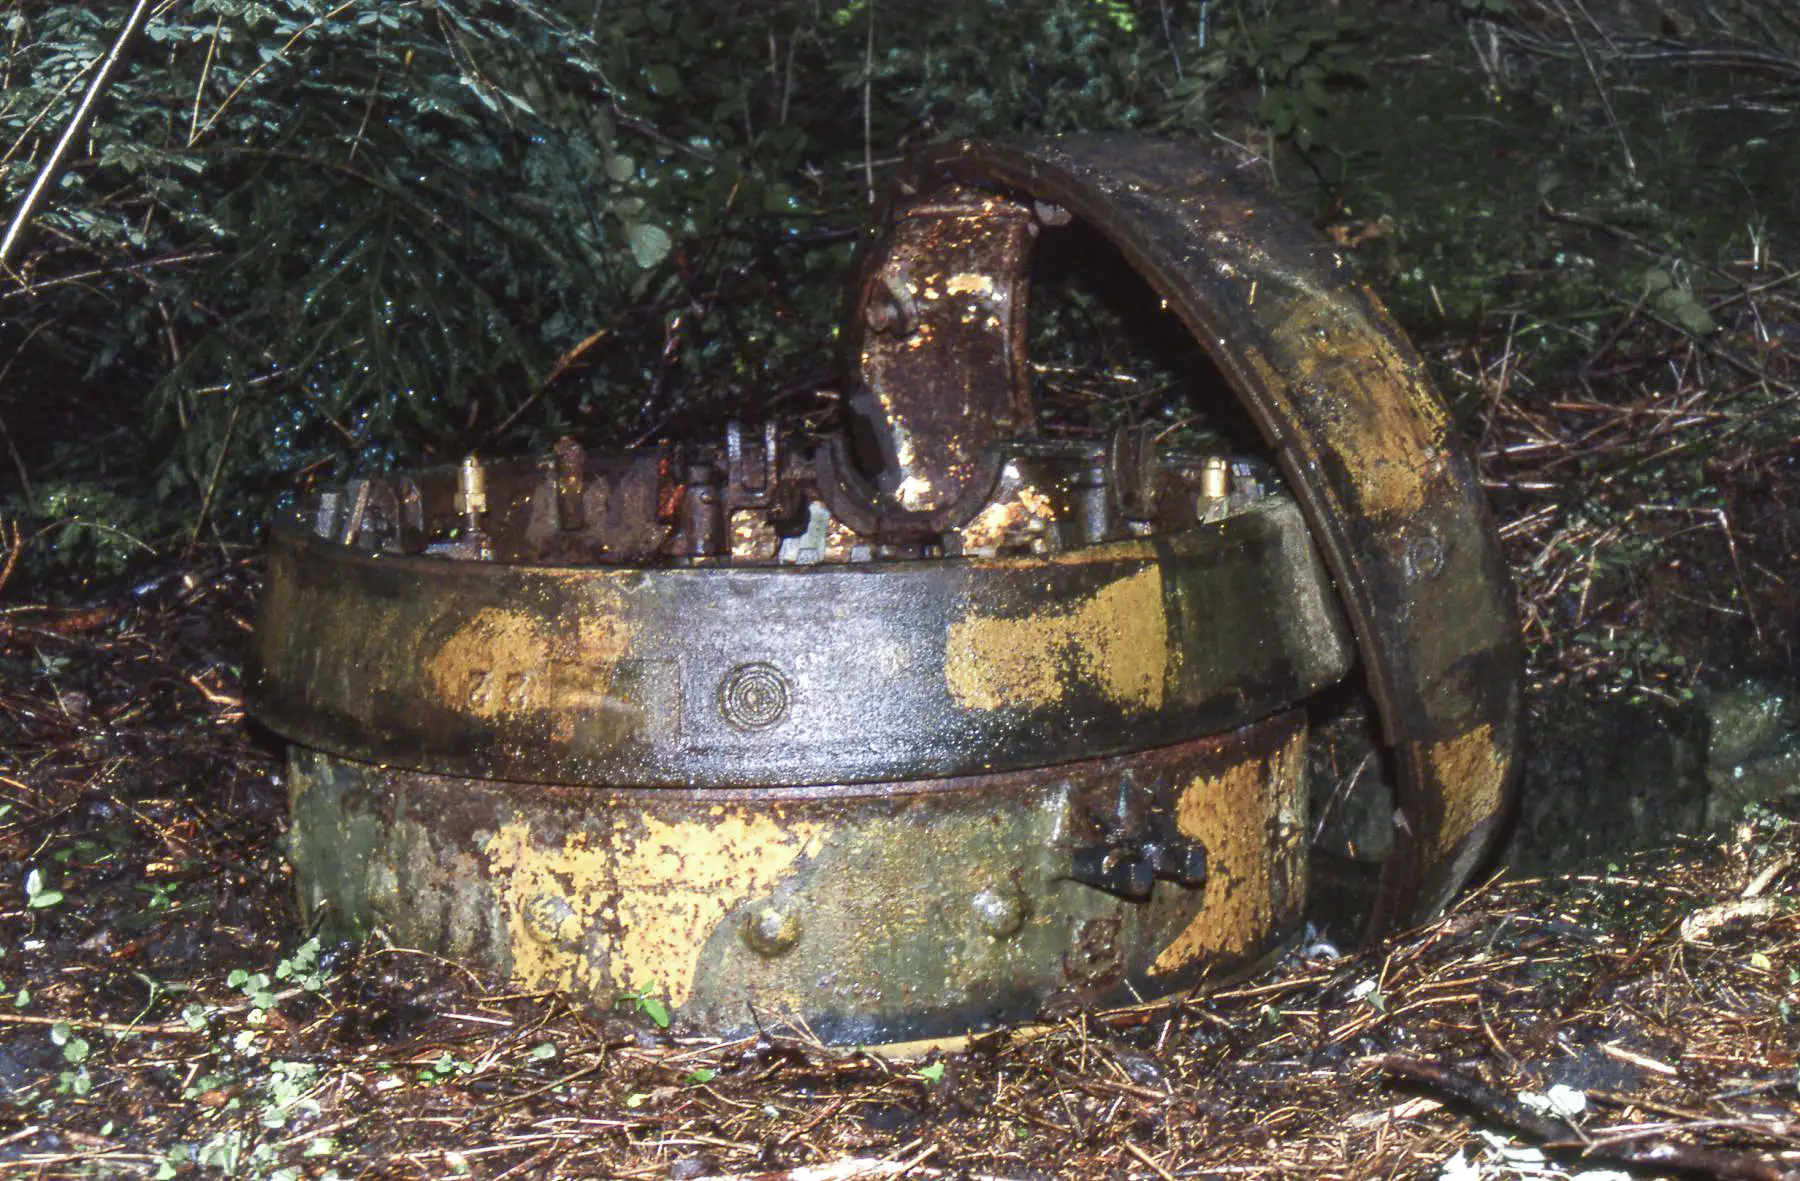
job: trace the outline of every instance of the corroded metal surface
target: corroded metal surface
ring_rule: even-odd
[[[884,244],[861,277],[860,314],[846,324],[846,336],[863,380],[850,392],[851,442],[876,453],[863,455],[859,466],[873,473],[875,506],[890,520],[935,520],[934,533],[944,528],[939,511],[981,503],[998,474],[993,445],[1033,432],[1035,425],[1026,374],[1026,265],[1037,228],[1030,210],[991,193],[947,187],[930,201],[911,204],[883,223]],[[919,258],[929,261],[930,272],[913,274],[908,265]]]
[[[1517,760],[1520,656],[1510,582],[1472,468],[1420,361],[1373,295],[1354,280],[1343,257],[1313,229],[1187,147],[1130,136],[1079,136],[1023,148],[965,142],[931,150],[914,160],[891,184],[882,222],[905,221],[909,207],[932,205],[939,193],[983,189],[1050,213],[1045,224],[1079,217],[1110,239],[1218,365],[1271,444],[1339,584],[1401,777],[1397,832],[1374,925],[1409,921],[1439,908],[1479,861],[1503,815]],[[931,258],[929,241],[907,254],[909,240],[864,252],[885,273],[905,273],[924,285],[967,260]],[[922,373],[974,367],[989,386],[1005,387],[1017,378],[992,348],[921,359]],[[907,383],[890,361],[878,379],[889,386]],[[1006,259],[996,272],[1013,274],[1018,264]]]
[[[307,909],[364,931],[377,926],[398,942],[502,969],[523,988],[558,988],[606,1008],[628,992],[658,995],[684,1019],[724,1035],[800,1020],[826,1041],[874,1043],[945,1035],[1033,1017],[1061,1002],[1124,1002],[1234,975],[1258,963],[1298,929],[1305,901],[1304,728],[1297,710],[1230,733],[1135,755],[1026,772],[855,787],[738,790],[570,789],[401,772],[297,748],[292,752],[293,846]],[[1174,866],[1162,851],[1203,847],[1205,865]],[[1118,880],[1092,884],[1095,866],[1109,855]],[[1140,892],[1127,880],[1133,863],[1148,863]]]
[[[1124,1001],[1231,976],[1270,954],[1300,923],[1305,890],[1304,699],[1363,664],[1402,777],[1395,840],[1375,925],[1422,916],[1467,877],[1504,810],[1514,759],[1518,656],[1507,580],[1467,462],[1415,356],[1321,238],[1187,150],[1132,138],[1084,138],[1024,149],[968,144],[927,151],[897,176],[859,254],[849,310],[845,430],[821,443],[731,424],[720,438],[596,456],[567,439],[540,460],[463,464],[315,491],[275,526],[250,678],[262,720],[290,740],[294,854],[303,901],[341,929],[372,930],[606,1005],[629,993],[660,995],[682,1019],[723,1034],[795,1018],[828,1040],[871,1042],[952,1034],[1038,1014],[1047,1003]],[[1145,428],[1082,444],[1036,438],[1025,348],[1027,279],[1034,242],[1079,217],[1110,238],[1213,359],[1267,436],[1286,482],[1253,457],[1165,455]]]
[[[1235,514],[1173,533],[1091,545],[1065,555],[826,564],[790,568],[562,566],[462,561],[351,548],[290,524],[272,529],[269,582],[257,627],[252,675],[263,722],[293,741],[350,757],[443,774],[551,783],[650,786],[735,786],[861,782],[1026,767],[1134,750],[1226,730],[1295,703],[1347,673],[1352,654],[1333,597],[1292,500],[1272,495]]]

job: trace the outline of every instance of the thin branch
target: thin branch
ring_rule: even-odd
[[[875,0],[870,0],[868,8],[862,103],[864,149],[864,165],[867,199],[872,205],[875,200],[875,190],[872,136],[872,88],[873,58],[875,43]]]
[[[1732,1181],[1800,1181],[1800,1171],[1789,1170],[1750,1154],[1713,1149],[1658,1137],[1635,1141],[1617,1140],[1591,1141],[1564,1120],[1535,1111],[1510,1094],[1460,1072],[1431,1061],[1398,1054],[1379,1055],[1375,1062],[1386,1073],[1415,1082],[1464,1102],[1488,1118],[1541,1141],[1548,1147],[1582,1150],[1583,1155],[1633,1164],[1688,1170]],[[1625,1129],[1614,1128],[1610,1133],[1615,1136]]]
[[[0,244],[0,272],[9,271],[11,258],[24,227],[28,223],[44,193],[59,173],[64,157],[83,128],[121,60],[140,29],[151,6],[151,0],[137,0],[127,18],[111,49],[93,78],[57,143],[38,172],[30,188],[22,199]]]

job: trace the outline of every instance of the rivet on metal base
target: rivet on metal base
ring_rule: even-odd
[[[970,903],[978,928],[999,939],[1012,936],[1020,930],[1027,915],[1027,908],[1024,898],[1015,890],[989,886],[976,893]]]
[[[801,925],[797,915],[783,911],[769,904],[754,907],[745,918],[742,929],[743,942],[756,954],[767,959],[774,959],[786,954],[798,944],[801,934]]]

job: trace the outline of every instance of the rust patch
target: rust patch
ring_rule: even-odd
[[[720,807],[704,820],[665,821],[651,816],[615,819],[610,837],[577,830],[558,844],[540,843],[527,821],[510,822],[493,835],[484,846],[510,943],[512,977],[520,986],[619,993],[630,989],[651,989],[677,1008],[691,999],[703,949],[713,928],[740,904],[768,893],[791,873],[800,858],[815,856],[824,846],[824,829],[814,823],[784,823],[777,815]]]
[[[1104,988],[1116,984],[1124,969],[1124,959],[1121,946],[1122,920],[1118,913],[1101,918],[1089,919],[1080,923],[1075,933],[1074,946],[1063,957],[1063,976],[1069,983],[1088,988]]]
[[[1157,956],[1148,970],[1151,975],[1172,974],[1205,957],[1237,958],[1265,946],[1276,919],[1277,876],[1288,886],[1300,875],[1283,863],[1305,856],[1299,836],[1304,827],[1299,814],[1305,733],[1304,728],[1266,758],[1251,758],[1215,775],[1202,775],[1189,782],[1177,802],[1176,820],[1179,832],[1202,843],[1208,851],[1209,872],[1199,913]],[[1302,900],[1289,894],[1282,900],[1296,907]]]
[[[1021,486],[1008,495],[991,503],[958,531],[965,550],[991,549],[1012,538],[1020,531],[1040,525],[1046,532],[1056,519],[1055,508],[1046,494],[1030,486]]]
[[[1449,856],[1482,822],[1500,812],[1509,765],[1506,755],[1494,742],[1492,724],[1484,724],[1461,735],[1424,746],[1423,755],[1433,779],[1440,785],[1444,815],[1436,840],[1438,856]]]
[[[1169,659],[1168,636],[1160,569],[1152,567],[1116,580],[1068,611],[1022,618],[971,614],[950,624],[946,638],[945,677],[952,699],[963,708],[989,711],[1004,708],[1040,708],[1061,701],[1076,679],[1091,684],[1116,703],[1153,711],[1162,707]]]

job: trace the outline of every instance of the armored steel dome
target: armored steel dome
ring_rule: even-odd
[[[294,864],[308,911],[609,1007],[622,995],[659,995],[679,1018],[722,1035],[796,1021],[827,1041],[877,1043],[956,1034],[1035,1016],[1049,1003],[1130,1000],[1240,975],[1278,949],[1304,919],[1307,880],[1306,701],[1361,669],[1399,772],[1395,842],[1371,924],[1405,923],[1440,906],[1477,863],[1504,808],[1514,759],[1518,657],[1509,587],[1471,470],[1415,355],[1324,240],[1187,147],[1128,137],[1086,137],[1021,148],[968,143],[929,150],[893,177],[858,255],[846,319],[845,427],[821,443],[733,423],[722,436],[599,455],[566,440],[547,456],[374,477],[306,495],[271,528],[270,574],[255,634],[257,713],[290,742]],[[1034,243],[1077,220],[1109,239],[1215,364],[1268,441],[1267,456],[1165,452],[1142,430],[1091,443],[1040,438],[1028,379],[1027,280]]]

